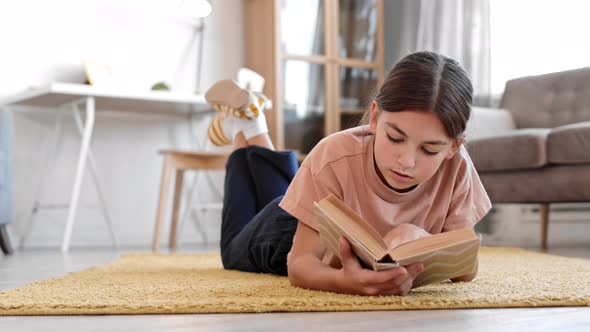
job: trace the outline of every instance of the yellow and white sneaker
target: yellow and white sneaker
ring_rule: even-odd
[[[221,146],[231,144],[234,138],[239,132],[243,132],[246,139],[268,132],[264,110],[269,100],[262,94],[256,94],[245,89],[240,88],[234,80],[223,80],[217,82],[206,92],[205,97],[208,103],[212,105],[219,113],[214,119],[208,129],[208,137],[214,145]]]

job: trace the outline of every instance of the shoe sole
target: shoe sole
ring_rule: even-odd
[[[250,96],[248,91],[241,88],[232,80],[223,80],[217,82],[206,92],[205,97],[206,101],[211,105],[222,104],[234,109],[241,109],[249,103]]]

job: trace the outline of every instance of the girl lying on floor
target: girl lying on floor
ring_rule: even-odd
[[[223,264],[226,269],[287,275],[292,284],[304,288],[362,295],[406,295],[411,288],[413,280],[424,268],[421,262],[377,272],[362,268],[346,240],[340,239],[339,258],[329,253],[321,243],[312,207],[314,202],[332,193],[366,219],[388,242],[389,247],[393,248],[408,241],[455,229],[472,228],[491,209],[491,204],[463,144],[465,127],[470,115],[472,99],[472,85],[467,73],[455,60],[432,52],[421,52],[407,55],[391,70],[372,101],[365,117],[367,124],[335,133],[321,140],[307,156],[299,169],[295,153],[291,151],[276,151],[269,137],[264,112],[265,97],[240,88],[235,82],[227,80],[215,83],[206,94],[207,101],[220,111],[209,129],[209,137],[215,145],[233,144],[234,150],[227,161],[221,236],[221,249]],[[471,281],[477,273],[477,265],[473,273],[453,279],[455,281]]]

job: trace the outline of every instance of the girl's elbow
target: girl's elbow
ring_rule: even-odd
[[[296,259],[289,253],[287,257],[287,263],[288,279],[290,283],[294,286],[299,287],[303,287],[301,278],[300,277],[296,265]]]
[[[292,285],[298,287],[299,287],[300,283],[296,275],[296,271],[290,266],[292,265],[288,265],[288,279],[291,284]]]
[[[296,287],[303,288],[303,284],[299,278],[294,274],[289,272],[288,277],[288,279],[291,285]]]

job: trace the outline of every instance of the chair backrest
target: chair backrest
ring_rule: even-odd
[[[10,112],[0,108],[0,224],[6,224],[11,222],[13,209],[13,191],[14,157],[14,137],[14,128],[13,130],[14,123],[13,114]]]
[[[505,91],[500,104],[501,108],[508,109],[512,114],[518,128],[551,128],[567,124],[585,121],[590,121],[590,68],[578,69],[536,76],[524,77],[511,80],[506,83]]]

